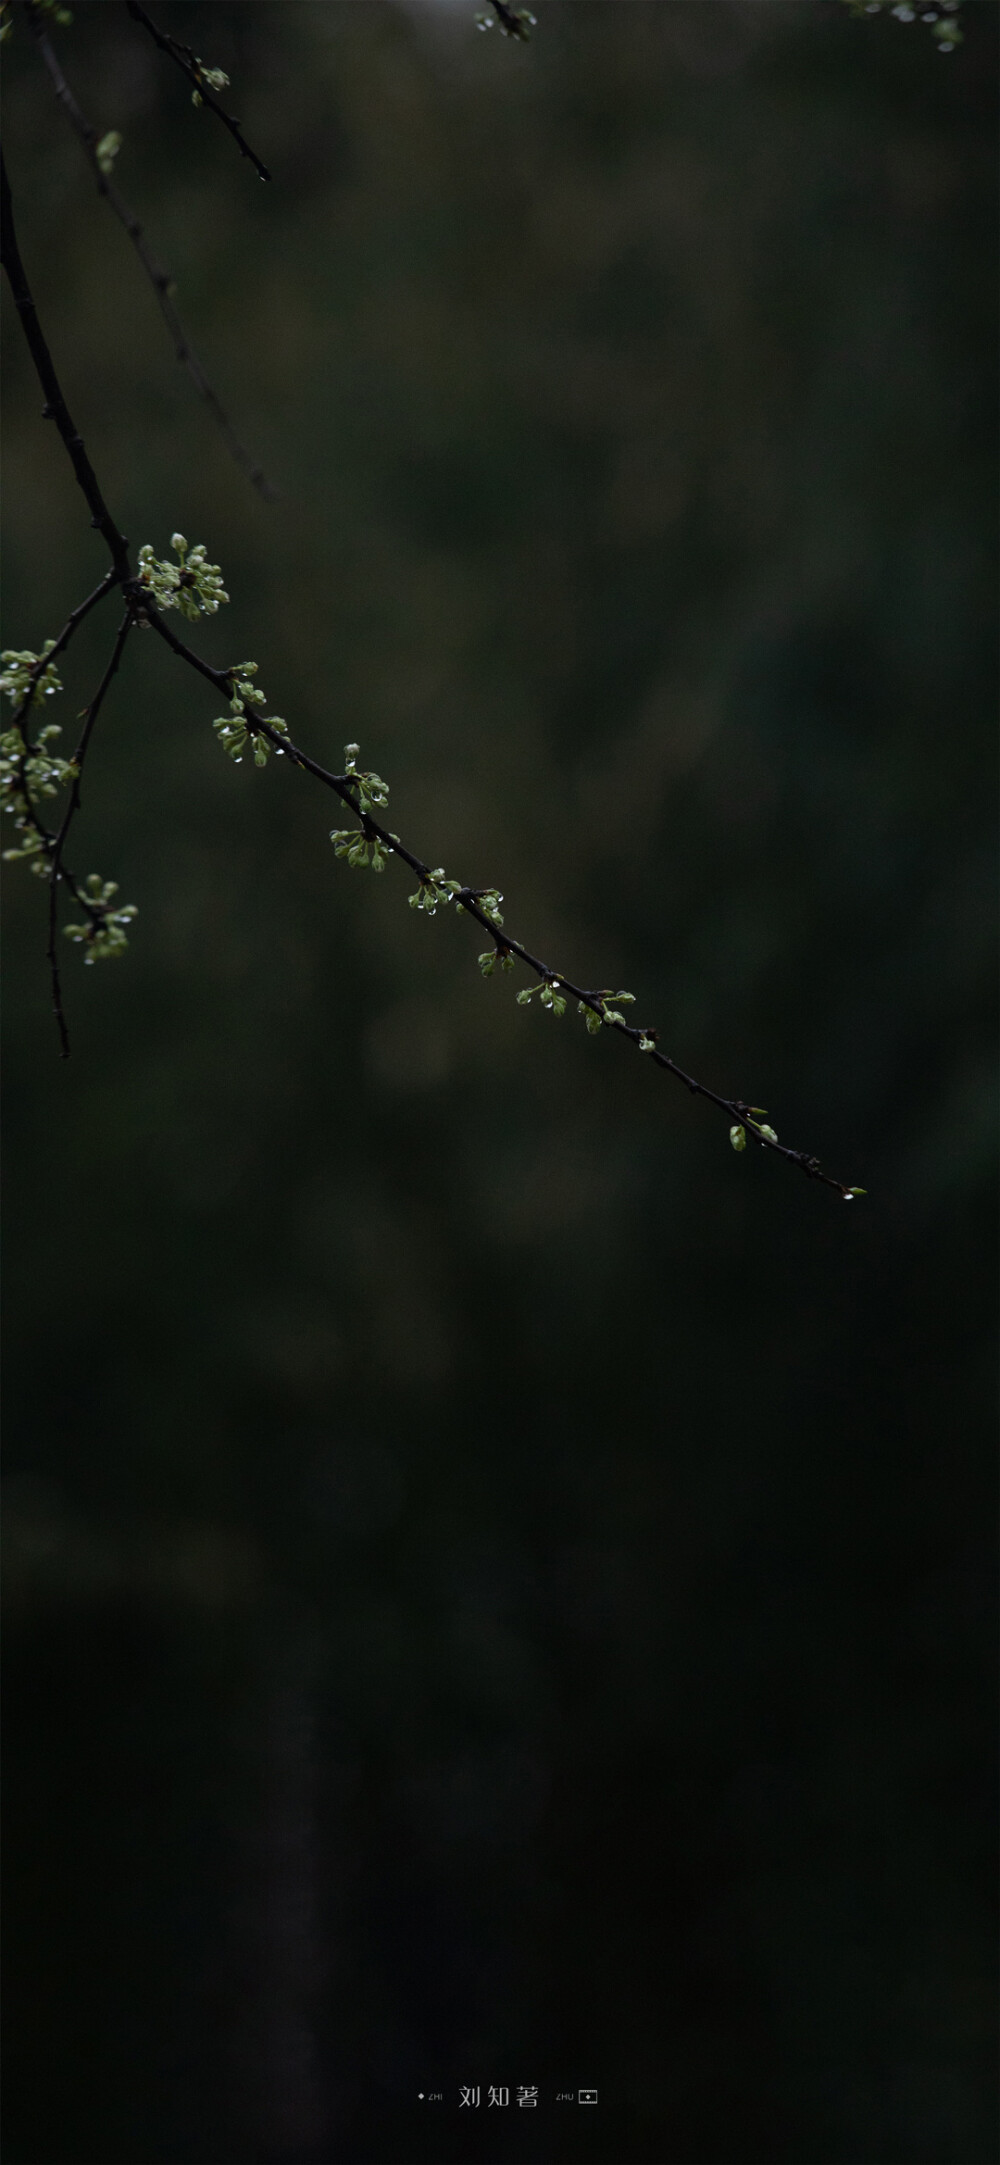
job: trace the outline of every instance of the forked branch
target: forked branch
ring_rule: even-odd
[[[720,1094],[691,1076],[661,1047],[654,1027],[629,1025],[620,1009],[633,995],[577,984],[503,930],[499,890],[466,886],[424,861],[374,815],[389,796],[381,777],[358,769],[356,746],[348,746],[345,772],[328,771],[292,741],[283,718],[261,714],[265,695],[255,684],[256,664],[239,663],[217,670],[179,638],[163,614],[176,607],[193,621],[228,599],[217,566],[208,564],[202,548],[191,550],[182,535],[172,537],[177,563],[158,561],[148,545],[140,551],[138,572],[133,572],[126,539],[109,510],[63,395],[18,249],[6,170],[0,157],[3,224],[2,259],[45,398],[45,416],[54,419],[92,517],[110,553],[111,570],[40,656],[9,656],[17,713],[7,781],[17,826],[27,831],[24,848],[11,854],[30,855],[49,882],[49,954],[54,1004],[62,1052],[69,1050],[56,951],[58,887],[66,885],[84,911],[85,923],[65,930],[88,945],[88,960],[123,949],[133,908],[114,905],[115,888],[94,874],[82,885],[63,863],[63,853],[80,801],[80,779],[98,717],[134,624],[147,622],[179,658],[223,695],[230,712],[214,724],[221,743],[238,760],[249,748],[259,766],[274,752],[337,796],[359,824],[331,835],[338,855],[381,872],[389,857],[401,858],[418,880],[410,904],[430,914],[451,902],[485,931],[491,944],[479,959],[485,976],[520,965],[538,982],[517,993],[522,1005],[537,991],[550,1012],[561,1014],[572,997],[595,1033],[610,1027],[683,1085],[724,1112],[736,1151],[755,1141],[849,1201],[863,1192],[826,1173],[813,1155],[781,1144],[760,1108]],[[60,762],[30,741],[18,726],[52,681],[51,657],[68,643],[79,621],[115,586],[127,605],[107,668],[84,716],[84,729],[72,762]],[[34,794],[54,794],[57,781],[71,784],[61,826],[53,833],[39,814]],[[129,9],[169,51],[175,43],[156,32],[136,0],[126,0]]]

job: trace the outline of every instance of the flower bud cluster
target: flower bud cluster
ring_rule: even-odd
[[[30,810],[32,801],[38,797],[54,797],[61,786],[78,771],[73,763],[57,756],[48,750],[48,743],[61,734],[60,724],[50,723],[40,729],[36,746],[29,751],[21,729],[15,726],[0,736],[0,797],[4,810],[19,817]]]
[[[44,659],[55,647],[55,641],[50,639],[44,643],[41,655],[29,650],[4,650],[0,656],[0,663],[5,665],[0,673],[0,693],[4,693],[15,706],[20,706],[31,689],[31,703],[36,705],[63,689],[56,665]]]
[[[379,837],[367,834],[360,829],[331,830],[330,838],[337,856],[346,857],[349,865],[353,868],[370,866],[373,871],[380,873],[384,870],[390,848]]]
[[[237,764],[241,762],[248,744],[252,746],[254,762],[258,769],[265,766],[272,750],[279,756],[283,756],[281,748],[273,745],[264,730],[271,730],[287,739],[288,731],[286,721],[278,715],[259,717],[248,712],[248,708],[259,708],[266,705],[266,697],[262,689],[251,681],[257,675],[258,664],[249,661],[234,666],[229,673],[231,694],[229,717],[219,717],[212,724],[222,747]]]
[[[136,905],[112,906],[112,899],[118,890],[116,882],[103,882],[99,874],[90,874],[85,882],[81,897],[89,913],[84,924],[66,924],[64,934],[75,942],[86,946],[85,963],[90,965],[101,959],[108,959],[121,955],[128,946],[126,927],[138,914]]]
[[[559,989],[561,981],[558,977],[544,979],[541,985],[522,988],[516,995],[517,1005],[528,1006],[537,991],[541,1005],[557,1016],[564,1015],[566,1007],[566,997]]]
[[[594,994],[589,1001],[579,1000],[578,1011],[583,1017],[589,1034],[598,1034],[603,1026],[624,1023],[624,1017],[618,1008],[607,1008],[606,1001],[611,1000],[624,1004],[634,1004],[635,996],[628,992],[606,990]]]
[[[439,867],[422,878],[419,886],[408,898],[409,906],[433,916],[438,906],[452,902],[462,891],[461,883],[446,876],[444,868]]]
[[[2,852],[6,861],[28,860],[36,875],[47,878],[49,862],[46,838],[34,814],[38,799],[51,798],[79,771],[73,763],[58,756],[48,747],[62,734],[60,725],[50,721],[39,730],[35,743],[29,746],[18,720],[0,735],[0,806],[11,816],[21,839],[18,845]],[[63,688],[54,665],[44,661],[56,642],[47,640],[40,656],[28,650],[6,650],[1,657],[6,666],[0,678],[0,687],[21,710],[28,698],[36,705]]]
[[[197,544],[190,548],[184,535],[176,532],[171,536],[171,545],[178,559],[176,564],[156,558],[151,545],[145,544],[138,553],[140,583],[149,589],[158,607],[164,610],[176,608],[190,621],[196,622],[200,615],[216,613],[221,604],[228,602],[229,596],[223,585],[220,566],[208,563],[205,545]]]
[[[389,788],[382,778],[373,771],[358,769],[357,762],[361,752],[356,742],[345,745],[345,779],[349,779],[356,787],[358,807],[362,814],[370,813],[374,809],[384,808],[388,804]]]

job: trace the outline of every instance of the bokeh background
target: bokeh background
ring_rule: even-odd
[[[997,10],[972,0],[962,49],[943,56],[919,21],[854,20],[833,0],[547,0],[529,47],[478,34],[468,4],[160,4],[157,17],[233,78],[230,103],[276,176],[266,188],[123,9],[83,3],[57,45],[85,113],[124,134],[116,175],[178,281],[178,306],[230,414],[282,493],[269,507],[246,485],[176,362],[126,239],[100,202],[22,24],[6,52],[6,142],[25,258],[57,363],[113,510],[134,542],[205,539],[233,601],[193,636],[214,663],[250,655],[297,741],[335,767],[348,737],[392,784],[390,821],[432,864],[504,890],[508,929],[586,983],[628,986],[674,1056],[710,1084],[768,1106],[776,1129],[870,1195],[850,1208],[762,1152],[732,1155],[724,1121],[611,1038],[514,1002],[515,979],[481,980],[476,927],[409,911],[405,875],[350,872],[328,846],[336,805],[291,770],[230,765],[210,730],[219,701],[153,639],[135,638],[94,745],[74,854],[140,906],[128,959],[91,973],[66,943],[72,1060],[56,1059],[39,884],[12,866],[6,900],[7,2157],[10,2165],[474,2165],[479,2159],[713,2165],[974,2165],[995,2155],[993,891]],[[6,365],[6,644],[38,646],[105,564],[9,320]],[[66,668],[65,731],[98,679],[114,605],[81,633]],[[596,2111],[552,2100],[597,2085]]]

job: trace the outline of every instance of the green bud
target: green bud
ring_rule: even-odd
[[[729,1137],[733,1149],[738,1152],[744,1151],[746,1147],[746,1137],[745,1128],[740,1124],[735,1124],[730,1128]]]
[[[100,172],[107,177],[113,169],[115,160],[122,144],[122,137],[119,131],[111,130],[102,137],[95,147],[95,155]]]
[[[501,893],[497,889],[493,888],[484,891],[476,897],[481,910],[496,927],[502,927],[503,919],[499,908],[503,898]]]

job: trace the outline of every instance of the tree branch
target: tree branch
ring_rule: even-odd
[[[379,844],[384,855],[397,855],[413,870],[432,905],[452,899],[487,932],[502,963],[516,957],[541,983],[552,999],[575,998],[594,1023],[617,1031],[694,1094],[704,1097],[726,1114],[739,1149],[750,1138],[849,1201],[859,1192],[824,1171],[815,1156],[780,1144],[774,1132],[761,1124],[760,1111],[740,1099],[728,1099],[689,1075],[657,1045],[655,1029],[630,1027],[607,1003],[623,995],[577,985],[532,954],[523,944],[499,931],[496,913],[483,907],[483,899],[494,892],[448,882],[373,817],[357,776],[332,774],[291,742],[283,728],[242,711],[241,723],[248,737],[262,736],[276,752],[336,794],[358,819],[363,840]],[[0,158],[3,218],[3,265],[7,271],[35,365],[77,477],[112,556],[113,579],[122,589],[127,607],[112,659],[89,713],[81,745],[85,754],[101,701],[115,671],[132,621],[147,620],[174,653],[232,702],[241,674],[239,665],[215,670],[168,627],[145,581],[132,575],[125,541],[110,516],[68,412],[40,326],[17,245],[7,177]],[[31,807],[28,814],[60,874],[95,923],[95,912],[61,862],[61,844],[77,805],[75,789],[58,837],[51,835]],[[68,1048],[55,968],[56,1012],[65,1052]],[[50,964],[54,948],[52,902],[50,897]],[[102,918],[105,909],[98,900],[96,915]]]
[[[27,674],[26,688],[9,725],[11,735],[20,734],[22,747],[17,764],[17,791],[31,818],[34,811],[31,798],[31,781],[27,768],[36,748],[27,724],[38,680],[66,647],[79,625],[91,610],[117,583],[113,567],[87,599],[72,611],[56,640],[45,643],[43,651]],[[36,821],[33,827],[46,848],[51,838],[43,824]]]
[[[205,78],[204,70],[193,50],[159,30],[138,0],[125,0],[132,19],[142,24],[159,48],[173,60],[191,83],[201,102],[217,116],[237,142],[242,155],[250,160],[262,180],[270,181],[271,173],[248,144],[242,134],[239,120],[227,113],[215,97]]]
[[[32,33],[52,80],[56,96],[82,144],[98,190],[124,228],[133,245],[151,285],[173,345],[176,358],[185,367],[200,397],[208,408],[235,461],[266,502],[276,501],[278,494],[255,459],[239,439],[187,335],[172,299],[175,282],[169,271],[159,262],[148,243],[143,225],[101,165],[98,154],[99,132],[83,113],[67,81],[43,23],[31,1],[27,0],[27,13]]]
[[[90,508],[92,525],[102,533],[110,553],[117,581],[122,584],[131,578],[127,540],[115,524],[105,502],[79,432],[75,427],[57,378],[46,340],[43,336],[17,244],[8,178],[4,159],[0,151],[0,262],[7,275],[21,323],[46,399],[43,418],[55,420],[80,487]]]
[[[621,1019],[610,1020],[607,1011],[616,994],[581,986],[531,953],[519,940],[498,931],[495,919],[481,907],[479,898],[486,890],[463,887],[453,896],[458,906],[487,932],[500,957],[515,956],[544,985],[575,1000],[605,1025],[617,1031],[695,1095],[702,1096],[725,1113],[734,1127],[745,1129],[760,1146],[775,1153],[848,1200],[853,1192],[844,1182],[824,1172],[818,1160],[809,1153],[786,1146],[762,1130],[749,1105],[742,1099],[730,1100],[693,1078],[656,1044],[658,1032],[651,1026],[633,1027]],[[423,887],[434,882],[434,870],[360,805],[357,782],[347,773],[339,775],[323,768],[265,719],[248,721],[249,732],[264,735],[275,752],[334,792],[359,820],[364,835],[380,843],[386,855],[397,855],[415,874]],[[229,698],[235,671],[214,669],[172,632],[157,609],[145,604],[149,622],[175,653]]]
[[[46,643],[46,651],[41,655],[31,671],[28,687],[14,715],[11,727],[22,729],[32,701],[36,681],[57,655],[66,648],[79,625],[91,611],[117,583],[116,573],[112,567],[88,597],[71,613],[57,638],[50,644]],[[27,740],[28,752],[32,749],[31,742]]]

